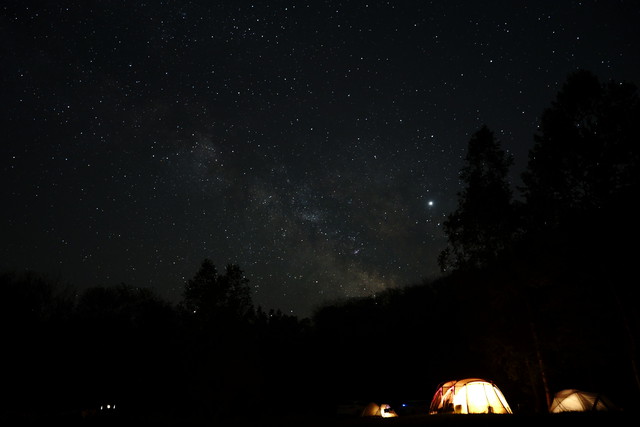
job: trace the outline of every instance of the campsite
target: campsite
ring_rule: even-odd
[[[222,416],[216,420],[215,426],[228,427],[278,426],[287,427],[301,426],[309,427],[423,426],[427,427],[526,426],[538,426],[551,427],[581,424],[606,426],[615,425],[638,425],[640,418],[634,410],[623,410],[602,394],[573,389],[559,390],[554,396],[548,412],[538,412],[514,411],[496,383],[480,378],[465,378],[465,379],[445,381],[438,386],[431,400],[402,400],[368,401],[362,400],[339,403],[334,408],[318,407],[313,412],[313,405],[300,412],[284,410],[280,413],[253,411],[240,411],[233,415]],[[50,419],[34,420],[58,423],[62,422],[66,425],[123,425],[198,426],[211,425],[208,421],[186,417],[175,418],[163,416],[134,416],[117,410],[116,406],[103,405],[87,416],[78,417],[71,414]]]
[[[312,323],[284,315],[253,310],[251,317],[239,319],[201,303],[197,312],[169,305],[149,294],[127,286],[89,289],[73,305],[56,296],[55,287],[37,278],[4,276],[1,282],[9,301],[41,301],[42,312],[14,310],[28,333],[9,334],[7,343],[12,343],[5,382],[12,392],[2,400],[1,425],[14,425],[32,420],[37,424],[91,425],[238,426],[272,425],[291,426],[452,425],[566,425],[567,420],[606,425],[637,417],[638,396],[625,352],[584,352],[581,348],[614,347],[625,340],[613,333],[616,318],[602,314],[602,322],[588,325],[589,335],[580,341],[560,340],[562,353],[551,337],[566,338],[575,322],[547,324],[542,317],[537,324],[537,342],[530,338],[528,317],[520,318],[519,307],[505,304],[496,317],[493,310],[477,309],[492,304],[487,291],[495,288],[488,276],[475,272],[472,279],[459,274],[437,283],[379,294],[376,299],[360,299],[327,306],[317,312]],[[227,274],[211,278],[215,285],[229,283]],[[129,363],[123,354],[134,354],[146,363]],[[544,369],[537,369],[537,348],[542,349]],[[117,404],[104,413],[96,403]],[[467,330],[473,325],[474,334],[464,335],[449,332]],[[394,336],[393,345],[378,338]],[[51,353],[45,364],[38,355]],[[447,319],[446,328],[441,328],[441,319]],[[565,314],[570,305],[560,305]],[[430,340],[422,339],[426,330]]]
[[[613,425],[637,425],[640,419],[633,411],[624,411],[605,396],[601,394],[574,389],[561,390],[555,394],[548,413],[523,413],[514,412],[499,387],[491,381],[480,378],[467,378],[440,383],[431,400],[413,400],[376,402],[354,401],[338,406],[333,416],[322,415],[315,417],[307,415],[269,418],[252,418],[248,419],[236,418],[229,420],[229,426],[277,425],[281,426],[338,427],[363,426],[470,426],[543,426],[548,427],[580,424],[608,426]]]

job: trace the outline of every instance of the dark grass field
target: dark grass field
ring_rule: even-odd
[[[334,417],[305,415],[271,416],[266,417],[247,415],[204,421],[181,419],[170,419],[159,417],[121,417],[97,418],[80,420],[44,419],[21,423],[0,423],[8,427],[15,425],[70,426],[160,426],[171,427],[175,426],[196,427],[206,426],[219,427],[252,427],[256,426],[309,427],[360,427],[377,426],[392,427],[397,426],[468,427],[491,426],[503,427],[518,426],[562,427],[579,426],[640,426],[640,416],[627,412],[594,412],[588,413],[539,414],[519,415],[515,414],[505,415],[486,414],[466,415],[410,415],[393,418],[367,417]]]
[[[298,426],[313,427],[402,426],[459,426],[463,427],[490,426],[520,426],[563,427],[584,425],[585,426],[619,426],[623,425],[640,426],[640,417],[622,413],[587,413],[573,414],[506,415],[412,415],[394,418],[363,417],[353,418],[333,418],[291,417],[263,419],[227,420],[228,424],[220,424],[227,426],[266,426],[270,425],[288,427]]]
[[[308,412],[282,415],[276,414],[257,414],[248,408],[246,412],[240,412],[234,416],[220,417],[207,416],[206,420],[189,416],[169,417],[163,415],[112,413],[108,416],[81,416],[77,413],[59,414],[55,416],[26,417],[22,416],[8,417],[0,415],[0,427],[7,427],[24,425],[43,426],[147,426],[170,427],[178,426],[191,427],[249,427],[260,426],[305,427],[360,427],[379,426],[390,427],[413,426],[440,427],[469,427],[492,426],[501,427],[522,426],[526,427],[617,426],[627,426],[640,427],[640,412],[627,409],[618,411],[550,413],[482,414],[444,414],[430,415],[423,412],[404,414],[394,418],[366,417],[351,415],[316,414]]]

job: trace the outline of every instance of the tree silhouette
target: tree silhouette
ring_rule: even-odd
[[[626,203],[627,199],[637,191],[639,182],[640,148],[638,142],[640,138],[640,106],[636,85],[611,81],[603,85],[594,74],[585,70],[579,70],[569,75],[551,106],[544,111],[541,119],[539,131],[534,137],[536,143],[530,151],[527,169],[522,175],[524,185],[521,189],[526,200],[527,209],[532,217],[529,227],[555,228],[562,223],[574,221],[576,215]]]
[[[440,255],[438,260],[441,269],[445,271],[452,268],[482,267],[494,259],[507,245],[514,230],[513,209],[511,205],[512,193],[506,178],[513,160],[501,148],[492,131],[485,125],[473,134],[469,142],[464,166],[460,174],[460,178],[466,187],[458,193],[458,208],[444,220],[444,231],[448,238],[449,245]]]
[[[190,388],[188,392],[194,410],[206,418],[231,414],[242,401],[254,401],[258,399],[261,374],[256,370],[259,365],[256,361],[259,355],[255,353],[255,343],[252,323],[255,313],[251,300],[249,281],[238,265],[228,264],[223,275],[218,274],[217,268],[210,259],[204,259],[198,271],[185,285],[181,306],[184,316],[187,335],[186,365],[185,369]]]
[[[204,259],[198,271],[193,278],[186,283],[183,295],[183,304],[186,309],[197,317],[207,322],[212,321],[246,321],[248,316],[252,315],[254,310],[251,299],[251,293],[248,280],[239,266],[231,264],[227,265],[224,275],[219,275],[216,267],[210,259]]]
[[[211,260],[204,259],[199,269],[192,279],[187,282],[183,294],[183,304],[186,309],[194,314],[206,310],[210,299],[215,304],[217,300],[221,300],[223,295],[219,290],[217,284],[218,273],[217,269]]]
[[[610,81],[602,84],[590,71],[580,70],[570,74],[552,104],[543,113],[534,146],[530,152],[527,170],[522,175],[523,183],[525,231],[521,244],[521,256],[528,260],[529,279],[545,284],[546,292],[553,291],[554,299],[542,300],[536,309],[555,310],[563,324],[555,323],[547,328],[547,333],[559,342],[563,351],[553,351],[556,366],[566,365],[565,373],[575,366],[576,352],[589,346],[608,348],[619,346],[626,349],[610,355],[608,366],[599,368],[604,372],[614,366],[630,366],[637,393],[640,389],[640,373],[637,365],[638,323],[637,311],[632,302],[638,299],[637,286],[619,286],[635,273],[636,253],[629,250],[630,242],[637,242],[640,236],[638,203],[629,203],[636,198],[640,187],[640,103],[636,86],[630,83]],[[598,319],[586,337],[573,320],[585,317],[585,313]],[[626,352],[629,363],[616,359]],[[563,330],[565,339],[559,337]],[[620,375],[629,376],[623,370]]]

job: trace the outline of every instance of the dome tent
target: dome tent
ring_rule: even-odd
[[[575,389],[566,389],[560,391],[555,394],[549,411],[553,413],[568,412],[608,411],[617,410],[617,407],[606,397],[597,393],[587,392]]]
[[[393,410],[389,404],[378,404],[374,402],[370,402],[363,410],[361,414],[362,417],[380,417],[385,418],[396,417],[398,416],[394,410]]]
[[[430,414],[512,414],[512,411],[504,396],[500,390],[493,382],[484,380],[479,378],[469,378],[465,379],[449,381],[441,384],[436,391],[432,400],[429,411]]]

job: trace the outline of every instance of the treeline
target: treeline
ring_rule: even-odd
[[[603,393],[624,409],[640,404],[638,286],[635,278],[638,238],[638,224],[640,105],[636,86],[629,83],[602,82],[587,70],[571,73],[549,108],[543,112],[521,188],[512,189],[506,178],[513,161],[486,125],[470,138],[457,207],[444,224],[449,243],[438,259],[444,274],[440,279],[320,307],[308,320],[254,307],[246,277],[239,266],[229,264],[222,272],[208,259],[185,285],[182,302],[171,305],[148,290],[126,285],[92,288],[79,292],[36,275],[3,274],[0,278],[2,333],[8,398],[2,399],[2,415],[81,413],[110,400],[131,414],[204,420],[222,416],[305,412],[330,415],[341,400],[430,400],[440,382],[475,376],[496,381],[516,412],[545,412],[552,393],[568,387]]]
[[[119,414],[167,419],[202,420],[248,412],[260,414],[302,401],[300,393],[305,380],[303,371],[309,361],[300,344],[308,332],[308,320],[301,321],[278,311],[264,312],[252,305],[246,280],[238,266],[229,265],[221,275],[210,260],[204,260],[198,272],[185,286],[184,299],[178,304],[171,304],[157,296],[153,291],[124,284],[112,287],[93,287],[81,292],[36,274],[5,273],[0,276],[2,343],[4,362],[3,383],[8,392],[0,403],[0,418],[19,419],[58,416],[67,420],[96,415],[101,405],[115,404]]]

